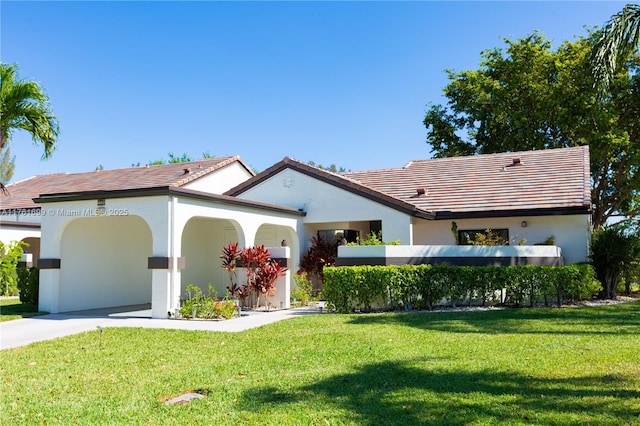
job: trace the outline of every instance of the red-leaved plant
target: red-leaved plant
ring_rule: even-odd
[[[234,278],[237,276],[236,271],[237,261],[239,260],[238,243],[236,242],[234,243],[230,243],[225,247],[223,247],[222,254],[220,257],[222,260],[222,267],[228,272],[230,281],[230,286],[227,287],[233,297],[235,291],[232,291],[231,288],[237,288],[237,286],[234,282]]]
[[[238,296],[244,305],[247,299],[254,294],[256,297],[256,304],[259,304],[260,295],[265,296],[265,306],[268,302],[268,299],[274,295],[277,278],[286,273],[286,268],[281,267],[279,264],[271,259],[271,255],[264,245],[245,248],[238,251],[238,243],[231,243],[224,248],[221,256],[223,268],[229,272],[230,284],[227,288],[232,297]],[[247,281],[242,287],[233,282],[236,275],[236,267],[241,267],[246,268]]]
[[[301,272],[305,272],[310,276],[314,277],[320,282],[320,287],[324,280],[323,269],[326,266],[334,266],[337,254],[338,243],[330,243],[326,241],[317,232],[317,235],[311,238],[311,246],[307,252],[303,254],[301,261],[299,274]],[[321,290],[321,286],[320,288],[315,290]]]

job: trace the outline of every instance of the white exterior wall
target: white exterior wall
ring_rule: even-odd
[[[237,235],[234,224],[227,220],[193,217],[186,225],[182,234],[181,253],[186,262],[186,267],[181,273],[181,297],[185,298],[186,287],[189,283],[200,287],[206,295],[209,283],[213,284],[219,297],[224,295],[227,287],[230,283],[228,274],[222,267],[222,261],[220,257],[222,250],[228,243],[224,241],[226,235]]]
[[[515,246],[522,238],[526,239],[525,245],[531,245],[542,242],[550,236],[554,236],[556,245],[562,249],[565,264],[588,261],[588,250],[591,228],[589,215],[573,215],[557,216],[544,216],[509,218],[461,219],[455,220],[459,230],[508,229],[510,238]],[[451,245],[456,243],[451,228],[452,220],[440,220],[436,221],[420,220],[414,220],[414,245]],[[522,221],[527,221],[527,227],[522,227]]]
[[[436,258],[461,257],[562,257],[561,249],[556,246],[472,246],[450,245],[416,245],[412,246],[338,246],[338,256],[342,258],[358,258],[362,257],[371,258]]]
[[[105,217],[95,216],[97,200],[73,201],[43,204],[42,208],[46,213],[42,217],[40,258],[45,259],[61,259],[61,269],[40,269],[40,310],[54,313],[76,309],[86,309],[94,307],[120,306],[124,304],[153,303],[162,309],[151,314],[166,316],[171,297],[175,292],[172,286],[178,270],[148,270],[148,257],[174,256],[170,243],[171,228],[170,223],[172,204],[168,196],[106,199]],[[105,284],[100,280],[110,276],[125,277],[118,275],[117,262],[125,264],[135,281],[142,281],[143,275],[151,284],[151,291],[147,288],[145,298],[139,293],[125,291],[121,298],[117,298],[120,283]],[[92,300],[102,298],[99,288],[116,285],[112,293],[116,299],[107,298],[99,305]],[[133,244],[132,260],[121,259],[120,249],[126,254],[127,250],[121,248],[121,241]],[[92,269],[84,266],[99,254],[115,259],[116,264],[102,261],[94,263]],[[145,226],[149,235],[148,240],[149,248],[145,249],[137,243]],[[87,291],[82,295],[67,291],[84,287],[96,286],[97,294]],[[89,238],[101,247],[96,254],[87,242]],[[95,275],[101,276],[98,281],[91,278]],[[78,247],[88,247],[79,251]],[[67,234],[66,229],[71,226]]]
[[[7,244],[13,241],[20,241],[26,238],[40,238],[40,229],[34,228],[16,227],[6,226],[2,225],[4,226],[0,230],[0,239],[3,243]]]
[[[381,220],[384,240],[393,240],[400,239],[402,244],[412,244],[411,223],[411,217],[404,213],[324,182],[293,170],[287,169],[241,194],[240,198],[292,207],[305,211],[307,215],[301,220],[304,225],[331,223],[345,223],[361,221]],[[311,227],[301,237],[307,242],[314,234],[309,231]]]
[[[151,232],[144,220],[136,216],[78,218],[70,222],[64,231],[61,252],[60,282],[64,284],[60,287],[60,299],[59,310],[63,312],[76,310],[149,303],[151,299],[151,271],[147,269],[147,260],[151,253]]]
[[[204,200],[197,200],[167,196],[106,199],[105,211],[107,216],[95,216],[96,200],[71,201],[44,204],[48,214],[43,217],[41,259],[60,259],[61,269],[41,269],[40,309],[53,313],[71,310],[152,302],[153,318],[164,318],[177,309],[183,292],[182,272],[179,268],[179,258],[184,257],[188,268],[191,259],[194,269],[183,272],[192,276],[211,276],[222,296],[228,279],[220,266],[219,256],[227,236],[239,241],[241,247],[253,245],[259,230],[265,224],[277,227],[276,237],[285,236],[291,241],[295,240],[299,217],[238,206],[217,204]],[[148,257],[168,258],[171,265],[168,269],[148,269]],[[299,254],[299,245],[293,244],[292,250]],[[192,220],[192,226],[186,226]]]
[[[250,172],[245,169],[239,162],[234,162],[215,172],[198,179],[184,186],[184,188],[216,194],[221,194],[243,182],[253,176]],[[197,170],[198,169],[191,171],[196,174]]]
[[[284,239],[288,241],[290,251],[298,257],[300,252],[296,234],[300,217],[289,216],[250,209],[239,209],[233,206],[213,205],[204,201],[189,199],[179,199],[177,203],[175,214],[175,228],[182,236],[177,251],[185,256],[186,266],[182,279],[181,292],[178,297],[184,296],[187,284],[196,284],[206,292],[209,283],[213,284],[219,296],[225,296],[226,286],[230,284],[228,273],[222,268],[220,256],[223,247],[229,243],[237,241],[240,248],[258,245],[268,246],[274,240],[279,243]],[[243,284],[246,278],[239,273],[236,279],[237,284]],[[205,283],[201,277],[211,277]],[[288,277],[289,287],[293,277]],[[188,242],[189,246],[182,246]]]

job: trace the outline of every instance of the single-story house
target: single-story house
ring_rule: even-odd
[[[591,226],[591,202],[588,146],[569,148],[411,161],[403,167],[340,173],[333,173],[287,158],[225,193],[230,196],[296,208],[307,214],[299,219],[303,224],[300,237],[302,249],[307,250],[310,238],[318,232],[326,238],[345,237],[352,242],[357,237],[381,231],[384,241],[399,240],[400,244],[414,246],[444,246],[465,243],[466,237],[488,229],[498,232],[513,244],[526,241],[527,245],[542,243],[551,237],[562,250],[565,264],[587,261]],[[453,221],[457,229],[452,232]]]
[[[165,318],[176,310],[187,284],[193,283],[205,288],[210,281],[221,296],[230,281],[219,260],[222,247],[236,240],[240,246],[266,245],[276,257],[287,259],[289,271],[297,271],[301,254],[308,249],[310,238],[318,233],[328,239],[341,238],[353,241],[380,230],[385,241],[399,240],[400,244],[411,246],[450,246],[476,232],[493,229],[510,241],[526,240],[529,246],[553,236],[567,264],[587,260],[591,213],[588,147],[412,161],[403,167],[359,172],[332,173],[287,157],[256,176],[238,157],[211,158],[195,162],[82,173],[39,176],[8,186],[10,196],[0,199],[0,240],[33,232],[39,227],[40,309],[52,312],[151,303],[153,317]],[[289,306],[290,273],[279,287],[273,304]],[[458,226],[453,234],[452,222]]]

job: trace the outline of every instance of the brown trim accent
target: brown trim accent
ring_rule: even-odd
[[[165,269],[169,270],[173,269],[174,262],[173,261],[174,257],[148,257],[148,269]],[[177,257],[177,269],[181,270],[186,268],[186,259],[183,257]]]
[[[287,258],[271,258],[271,260],[278,264],[279,264],[280,267],[287,268],[289,267],[289,259]]]
[[[433,214],[419,208],[412,204],[387,195],[356,182],[333,173],[328,172],[293,159],[286,156],[283,160],[254,177],[225,192],[224,194],[235,197],[276,175],[286,169],[290,169],[339,188],[352,193],[407,214],[425,219],[434,219]]]
[[[61,259],[57,258],[40,258],[37,263],[39,268],[39,269],[43,270],[44,269],[60,269],[61,267]]]
[[[4,220],[0,221],[0,228],[12,227],[23,228],[28,228],[39,229],[41,228],[41,224],[36,222],[29,222],[9,221]],[[36,209],[39,210],[41,209]]]
[[[392,263],[387,263],[389,259],[381,257],[356,257],[342,258],[338,257],[335,261],[335,266],[360,266],[364,265],[375,266],[385,266]]]
[[[26,262],[20,261],[17,263],[17,267],[20,268],[28,268],[26,269],[33,267],[33,262]]]
[[[528,209],[503,210],[485,211],[456,212],[446,211],[438,211],[434,212],[434,220],[440,220],[464,219],[475,218],[488,218],[511,217],[520,217],[527,216],[531,217],[542,216],[592,214],[591,206],[578,206],[576,207],[566,207],[550,208]]]
[[[206,201],[225,205],[229,205],[247,208],[254,208],[258,210],[269,211],[297,216],[305,216],[306,212],[297,209],[265,203],[241,199],[225,195],[213,194],[184,188],[169,186],[161,187],[141,188],[121,190],[105,191],[101,190],[93,191],[87,191],[72,193],[66,193],[44,194],[32,200],[37,203],[46,203],[83,200],[90,200],[102,198],[107,199],[139,197],[158,196],[175,196]]]
[[[511,266],[524,265],[547,266],[560,266],[564,265],[563,258],[559,257],[391,257],[387,258],[375,257],[356,257],[352,258],[337,258],[335,264],[337,266],[384,265],[408,265],[429,264],[459,266]]]

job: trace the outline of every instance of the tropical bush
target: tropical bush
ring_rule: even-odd
[[[18,292],[16,268],[17,270],[17,265],[24,252],[24,249],[30,245],[22,241],[13,241],[8,244],[6,244],[0,241],[0,295],[7,296],[15,296]]]
[[[39,269],[35,266],[30,268],[17,268],[17,287],[19,291],[20,301],[23,303],[31,304],[37,306],[39,298]]]
[[[601,288],[594,278],[594,270],[589,264],[575,264],[562,267],[530,266],[509,266],[505,267],[428,265],[376,266],[346,266],[325,268],[325,281],[323,296],[329,308],[341,313],[347,313],[357,310],[368,311],[374,308],[389,309],[432,309],[436,306],[444,304],[454,307],[461,304],[472,305],[483,305],[501,303],[517,306],[533,306],[538,303],[549,305],[553,301],[560,305],[568,300],[572,301],[590,298]]]
[[[358,243],[349,243],[348,246],[355,246],[360,245],[364,246],[393,245],[400,245],[400,241],[399,239],[387,242],[384,242],[382,238],[382,231],[376,232],[371,231],[365,238],[358,238]]]
[[[612,226],[597,230],[593,233],[590,246],[591,252],[591,261],[595,269],[597,278],[603,285],[602,297],[606,299],[615,298],[618,285],[623,277],[631,275],[637,266],[640,259],[640,236],[627,232],[624,228],[617,226]]]
[[[318,232],[311,240],[311,245],[307,252],[303,254],[300,265],[300,272],[306,272],[312,283],[317,283],[314,287],[314,291],[321,291],[323,287],[324,277],[323,271],[325,267],[329,267],[334,265],[337,254],[338,243],[330,243],[324,240]]]
[[[262,244],[261,246],[249,247],[239,250],[237,242],[224,246],[221,257],[223,268],[229,272],[230,284],[227,289],[232,297],[238,297],[244,305],[247,305],[247,301],[252,304],[259,305],[260,296],[264,296],[264,303],[266,307],[269,302],[269,298],[275,294],[277,278],[285,274],[287,269],[272,259],[270,252]],[[237,279],[237,268],[245,268],[246,274],[246,282],[241,286],[233,280]],[[248,300],[254,297],[255,295],[255,300]]]
[[[312,291],[313,290],[311,281],[310,281],[306,272],[300,272],[295,274],[293,278],[296,285],[296,288],[291,291],[291,298],[294,303],[300,306],[306,306],[311,299]]]
[[[229,319],[235,316],[238,310],[235,302],[226,295],[222,300],[218,300],[216,292],[212,284],[208,284],[208,295],[204,295],[203,291],[197,286],[189,284],[186,289],[186,298],[183,302],[179,311],[181,317],[191,319],[195,318],[210,319]]]

